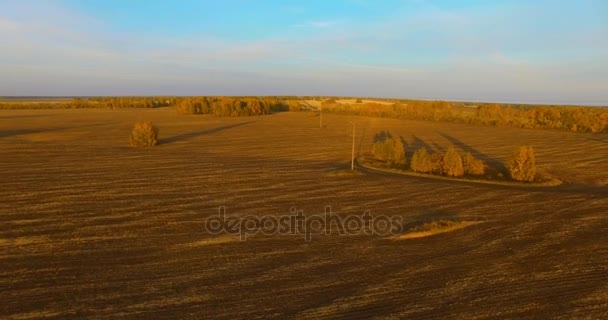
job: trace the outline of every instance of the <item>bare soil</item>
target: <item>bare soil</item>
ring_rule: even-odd
[[[311,113],[284,113],[261,117],[227,118],[176,115],[170,108],[126,110],[20,110],[0,112],[0,318],[15,319],[135,319],[374,318],[383,319],[608,318],[608,136],[551,131],[485,127],[392,119],[323,115],[325,128],[318,128],[318,119]],[[357,154],[369,152],[374,133],[386,129],[408,141],[410,149],[424,145],[433,150],[442,150],[450,143],[496,165],[509,158],[517,145],[533,144],[539,165],[563,181],[564,185],[547,189],[473,184],[370,172],[342,174],[350,165],[352,120],[357,123]],[[320,235],[307,242],[299,235],[255,235],[246,241],[227,235],[210,235],[203,230],[205,218],[216,214],[220,205],[231,215],[283,215],[295,206],[308,214],[321,214],[327,205],[337,214],[400,215],[407,226],[439,218],[482,222],[460,230],[407,241],[369,235]],[[158,146],[147,149],[129,148],[129,133],[136,120],[150,120],[160,129]]]

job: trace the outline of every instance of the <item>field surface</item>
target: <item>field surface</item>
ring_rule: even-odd
[[[553,131],[500,128],[323,114],[324,129],[312,113],[283,113],[260,117],[232,118],[176,115],[170,108],[127,110],[38,110],[0,111],[0,319],[151,319],[370,318],[385,319],[608,318],[608,136]],[[357,122],[357,154],[369,152],[374,133],[386,129],[408,141],[409,150],[425,145],[432,150],[444,150],[450,143],[495,165],[509,158],[518,145],[533,144],[540,167],[565,181],[560,187],[534,188],[483,185],[377,173],[363,170],[357,175],[343,174],[350,163],[351,121]],[[321,214],[327,205],[338,215],[359,215],[368,209],[372,215],[400,215],[407,226],[434,219],[454,219],[477,222],[465,228],[428,237],[402,240],[370,235],[317,235],[308,243],[299,235],[254,235],[244,242],[227,235],[212,235],[204,231],[204,219],[216,214],[219,206],[225,206],[228,215],[283,215],[298,207],[306,214]],[[150,120],[160,128],[160,145],[150,149],[135,149],[128,146],[129,131],[136,120]]]

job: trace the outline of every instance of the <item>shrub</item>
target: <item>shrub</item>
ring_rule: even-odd
[[[426,148],[422,147],[414,152],[411,161],[410,166],[413,171],[421,173],[432,173],[433,165],[431,161],[431,157]]]
[[[443,158],[442,165],[443,169],[443,173],[449,176],[458,177],[463,176],[465,172],[461,155],[452,145],[447,150]]]
[[[356,103],[362,103],[362,99],[361,98],[357,98],[356,101]]]
[[[485,172],[485,165],[483,161],[474,157],[470,152],[466,152],[462,158],[465,174],[470,175],[483,175]]]
[[[158,144],[158,128],[154,127],[150,121],[141,121],[135,123],[131,133],[130,140],[130,145],[134,147],[147,147],[154,146]]]
[[[534,151],[531,146],[520,146],[515,152],[513,158],[509,164],[509,170],[511,177],[515,180],[525,182],[534,182],[537,170],[536,165]]]

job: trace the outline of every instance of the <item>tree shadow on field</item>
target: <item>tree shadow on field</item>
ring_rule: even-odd
[[[442,146],[435,142],[433,142],[433,145],[438,152],[441,153],[445,153],[446,151],[446,149]]]
[[[364,127],[360,136],[358,145],[357,150],[357,155],[360,155],[361,153],[361,149],[363,142],[365,138],[366,132],[366,128]]]
[[[412,136],[412,141],[411,143],[407,143],[405,142],[407,141],[403,140],[405,147],[406,145],[406,155],[409,159],[410,158],[412,157],[416,150],[421,149],[422,147],[426,148],[429,153],[435,153],[435,149],[423,140],[418,137],[419,136],[413,135]]]
[[[373,142],[382,142],[386,140],[387,139],[392,138],[392,134],[388,131],[380,131],[374,135],[374,139]]]
[[[6,138],[14,136],[43,133],[58,131],[64,130],[67,128],[39,128],[35,129],[28,129],[0,130],[0,138]]]
[[[35,118],[44,117],[55,116],[55,114],[33,114],[31,115],[0,115],[0,119],[7,119],[26,118]]]
[[[189,140],[201,136],[211,134],[238,127],[243,126],[254,122],[256,121],[246,121],[248,122],[243,122],[222,126],[214,128],[191,132],[181,134],[167,138],[161,139],[159,141],[160,144],[167,144],[176,142]]]
[[[439,132],[440,135],[445,138],[456,147],[466,152],[470,152],[474,157],[479,159],[485,162],[491,169],[503,174],[504,175],[508,175],[508,170],[504,163],[501,161],[488,155],[481,152],[467,144],[456,138],[443,132]]]

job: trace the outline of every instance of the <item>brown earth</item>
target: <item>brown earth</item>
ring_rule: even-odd
[[[250,118],[220,118],[204,116],[181,116],[166,108],[129,110],[34,110],[0,111],[0,318],[17,319],[50,318],[136,319],[371,318],[385,319],[608,318],[608,135],[575,134],[566,132],[483,127],[440,123],[324,115],[325,128],[318,128],[318,119],[309,113],[286,113]],[[539,165],[566,182],[560,187],[534,188],[481,185],[369,172],[353,175],[341,173],[350,165],[350,120],[357,121],[358,153],[369,152],[374,133],[386,129],[408,141],[411,148],[423,145],[437,151],[452,143],[495,165],[509,158],[517,145],[534,145]],[[303,209],[306,214],[320,214],[327,205],[337,214],[399,215],[407,225],[435,219],[456,219],[484,222],[436,236],[404,241],[364,234],[351,236],[319,235],[307,243],[301,235],[256,235],[243,242],[230,235],[213,236],[203,231],[204,218],[214,215],[222,204],[230,215],[283,215],[293,207]],[[149,150],[128,147],[129,131],[136,120],[150,120],[160,128],[160,145]]]

